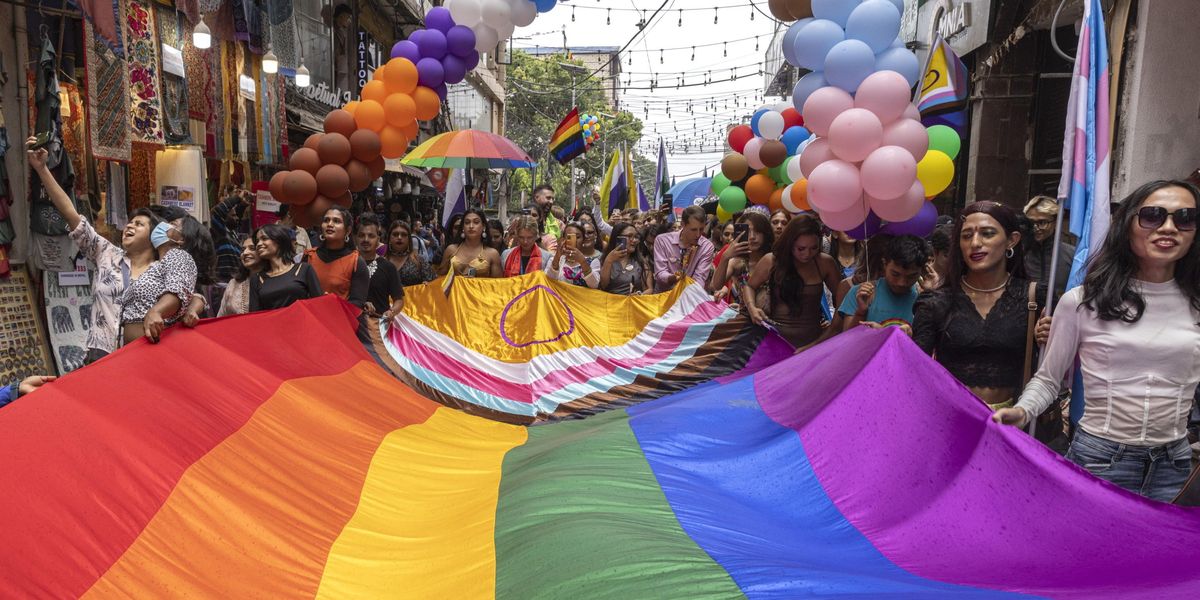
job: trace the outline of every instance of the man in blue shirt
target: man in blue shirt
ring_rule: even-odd
[[[32,376],[24,379],[18,384],[0,387],[0,407],[5,406],[15,400],[20,396],[27,395],[44,384],[55,380],[56,376]]]
[[[843,332],[862,323],[899,326],[910,333],[913,316],[913,306],[919,292],[916,284],[929,258],[929,248],[925,241],[913,235],[902,235],[890,240],[884,250],[884,277],[872,282],[866,282],[853,286],[845,297],[839,309],[844,318]]]

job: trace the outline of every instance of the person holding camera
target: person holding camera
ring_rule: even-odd
[[[610,243],[600,259],[600,289],[614,294],[627,295],[639,295],[650,290],[652,286],[652,275],[653,269],[648,249],[641,238],[638,228],[628,223],[620,223],[614,226]]]
[[[550,278],[594,289],[598,287],[600,282],[599,267],[598,263],[587,259],[579,249],[584,233],[582,227],[577,223],[568,223],[563,228],[563,234],[554,251],[552,259],[545,269],[546,273]]]

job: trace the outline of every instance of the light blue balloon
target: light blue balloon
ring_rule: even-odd
[[[852,11],[859,5],[862,0],[812,0],[811,5],[813,15],[818,19],[824,19],[831,20],[843,28],[847,24],[847,20]]]
[[[794,108],[803,115],[803,109],[804,103],[810,95],[818,89],[829,85],[821,71],[814,71],[806,74],[798,80],[793,90],[792,100]]]
[[[845,33],[842,27],[833,21],[818,19],[808,23],[800,34],[795,37],[793,52],[798,66],[814,71],[821,70],[828,52],[836,45],[845,39]]]
[[[764,114],[770,111],[770,109],[765,107],[759,109],[753,114],[750,125],[755,136],[762,137],[758,126],[761,118]]]
[[[912,87],[918,84],[920,67],[916,54],[906,48],[889,48],[876,56],[875,65],[876,70],[890,70],[901,74]]]
[[[864,79],[876,71],[876,64],[875,55],[867,44],[859,40],[849,39],[836,45],[826,57],[824,75],[827,81],[832,85],[840,88],[849,93],[853,94]]]
[[[796,58],[794,45],[795,40],[801,29],[814,20],[810,16],[797,21],[791,25],[785,33],[782,40],[781,47],[782,52],[787,62],[794,66],[800,66]]]
[[[904,40],[897,36],[891,43],[889,47],[892,48],[905,48],[906,46]]]
[[[548,12],[555,7],[557,0],[532,0],[535,4],[537,11],[540,13]]]
[[[794,155],[798,154],[799,148],[802,143],[810,137],[810,132],[802,126],[793,126],[786,129],[780,140],[786,147],[789,155]]]
[[[900,14],[889,0],[864,0],[849,16],[845,30],[847,39],[856,39],[864,42],[871,48],[872,52],[880,52],[888,48],[899,32],[900,26]]]
[[[887,0],[894,6],[902,16],[904,12],[904,0]]]

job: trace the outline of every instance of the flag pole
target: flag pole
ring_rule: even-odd
[[[1053,307],[1052,302],[1055,289],[1056,275],[1060,258],[1060,254],[1063,220],[1063,215],[1065,211],[1068,198],[1064,198],[1059,200],[1059,207],[1056,217],[1055,233],[1052,239],[1053,244],[1051,259],[1047,281],[1047,287],[1045,307],[1046,316],[1051,316],[1053,312]]]

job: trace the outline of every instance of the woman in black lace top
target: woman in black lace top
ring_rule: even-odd
[[[952,239],[949,271],[941,288],[920,294],[914,306],[913,340],[926,352],[932,355],[953,375],[993,409],[1011,406],[1023,385],[1023,371],[1029,313],[1028,306],[1029,281],[1024,278],[1023,262],[1017,216],[1012,209],[994,202],[976,202],[967,207],[956,222]],[[1046,292],[1040,288],[1035,295],[1039,311]]]

